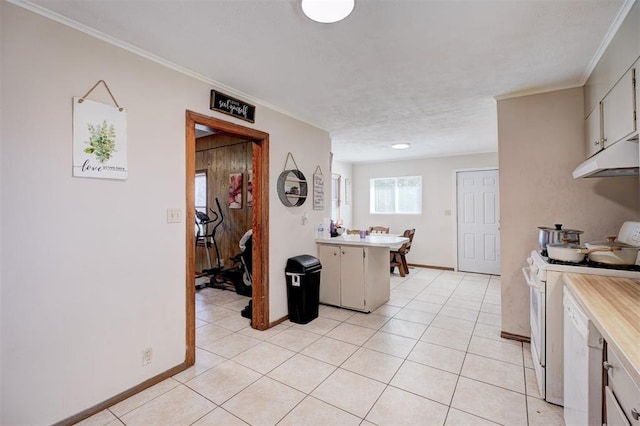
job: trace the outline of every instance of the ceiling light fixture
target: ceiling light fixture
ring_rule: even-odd
[[[314,21],[322,23],[334,23],[344,19],[354,10],[355,0],[301,0],[302,10],[307,17]]]
[[[406,149],[410,147],[410,144],[406,143],[396,143],[398,144],[393,144],[391,147],[394,149]]]

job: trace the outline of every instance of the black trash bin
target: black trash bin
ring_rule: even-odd
[[[288,258],[285,272],[287,284],[288,309],[289,319],[293,323],[305,324],[318,317],[320,280],[321,266],[319,259],[309,255],[302,255]]]

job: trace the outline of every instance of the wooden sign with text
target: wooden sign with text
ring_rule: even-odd
[[[254,123],[255,121],[255,106],[249,104],[215,90],[211,90],[210,101],[210,109],[224,113],[249,122]]]

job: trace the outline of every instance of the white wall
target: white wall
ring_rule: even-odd
[[[2,99],[1,190],[2,216],[1,327],[2,355],[2,424],[49,424],[76,414],[184,361],[185,351],[185,224],[166,224],[166,208],[185,207],[185,113],[188,109],[259,129],[270,134],[270,320],[286,315],[286,289],[283,270],[288,256],[315,251],[313,226],[326,212],[313,210],[310,201],[300,208],[285,208],[278,200],[275,184],[288,152],[292,152],[301,170],[311,178],[316,165],[329,171],[330,140],[327,133],[258,104],[254,125],[209,111],[210,85],[2,1]],[[72,96],[81,96],[99,79],[104,79],[128,114],[128,180],[120,181],[71,178],[72,126]],[[153,363],[143,368],[141,350],[153,347]],[[108,103],[107,93],[101,88],[89,98]],[[309,215],[309,225],[303,226],[300,218],[305,210]]]
[[[401,233],[406,229],[415,228],[416,232],[407,261],[415,264],[454,268],[456,263],[456,254],[455,249],[456,231],[455,210],[456,206],[455,171],[477,168],[498,167],[498,157],[496,153],[419,159],[414,160],[365,164],[355,164],[353,168],[354,228],[366,229],[370,226],[389,226],[392,233]],[[369,213],[369,179],[380,177],[418,176],[422,176],[422,200],[423,210],[421,215],[373,215]],[[446,215],[445,210],[450,210],[452,215]]]
[[[538,249],[537,240],[538,226],[550,226],[559,222],[567,228],[583,230],[582,241],[600,241],[607,235],[616,235],[624,220],[638,220],[638,177],[624,178],[607,178],[573,179],[571,173],[585,158],[584,137],[583,92],[582,87],[548,93],[498,101],[498,125],[501,203],[502,289],[502,331],[529,337],[529,292],[521,270],[532,250]]]

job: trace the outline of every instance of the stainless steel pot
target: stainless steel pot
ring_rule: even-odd
[[[589,260],[595,262],[613,265],[632,265],[636,264],[639,250],[639,248],[631,245],[616,241],[615,242],[616,237],[607,237],[608,241],[604,242],[591,243],[587,243],[586,247],[593,251],[589,253]]]
[[[538,227],[538,242],[539,246],[542,250],[546,250],[548,244],[561,244],[566,239],[569,243],[580,244],[580,235],[583,231],[568,229],[562,229],[562,224],[554,224],[555,228],[545,227]]]

